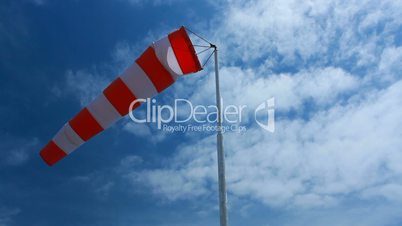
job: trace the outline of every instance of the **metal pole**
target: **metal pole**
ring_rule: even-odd
[[[222,123],[222,117],[221,100],[219,82],[218,58],[218,51],[216,46],[211,44],[214,49],[215,69],[216,94],[217,114],[217,149],[218,171],[219,193],[220,222],[220,226],[228,226],[227,203],[226,183],[225,174],[225,170],[224,151],[223,146]]]

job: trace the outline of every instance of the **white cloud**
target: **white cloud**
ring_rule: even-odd
[[[116,186],[117,181],[112,178],[111,178],[104,173],[107,171],[103,171],[99,170],[100,171],[95,171],[91,173],[83,175],[79,175],[71,177],[68,181],[68,183],[79,184],[82,186],[86,187],[96,198],[103,199],[107,198]]]
[[[19,50],[22,46],[28,40],[30,33],[27,25],[25,16],[22,11],[21,2],[11,1],[0,5],[0,44],[2,44],[4,49],[0,54],[0,57],[2,57],[2,61],[6,61],[9,56],[4,55],[11,51]]]
[[[379,64],[379,72],[381,75],[381,80],[389,82],[394,82],[402,78],[402,47],[388,47],[382,52]]]
[[[250,197],[271,206],[299,206],[303,207],[322,206],[331,206],[342,200],[342,196],[354,194],[364,199],[368,197],[365,190],[382,184],[387,187],[390,180],[396,180],[402,172],[397,163],[402,157],[399,148],[402,144],[399,138],[402,134],[402,124],[398,118],[398,112],[402,112],[402,105],[400,97],[402,93],[402,80],[385,90],[372,91],[356,101],[352,99],[345,105],[336,105],[328,110],[320,111],[308,121],[283,119],[277,122],[277,130],[273,135],[257,127],[252,128],[244,134],[226,134],[225,141],[227,156],[227,172],[229,192],[235,196]],[[208,190],[208,182],[216,182],[215,151],[215,135],[197,142],[189,144],[179,149],[177,154],[166,169],[147,170],[135,173],[136,179],[148,184],[155,193],[172,200],[206,195],[214,190]],[[391,200],[400,199],[397,191],[382,197]]]
[[[97,187],[96,187],[94,191],[100,195],[100,196],[104,197],[108,195],[111,189],[115,186],[114,182],[109,181],[107,182],[106,182],[102,184],[101,184]]]
[[[371,226],[394,225],[398,225],[398,220],[401,214],[400,207],[390,204],[386,205],[376,204],[378,205],[373,205],[366,203],[360,206],[349,202],[349,208],[341,207],[343,208],[320,209],[315,211],[303,210],[296,211],[287,215],[285,219],[283,219],[283,225],[290,226],[307,225],[316,226],[320,226],[324,225],[329,226],[342,226],[346,225],[361,226]]]
[[[29,159],[34,152],[33,152],[37,146],[38,142],[38,138],[32,138],[28,139],[22,138],[18,138],[5,134],[1,134],[2,140],[0,144],[0,149],[4,155],[2,159],[1,157],[0,164],[4,165],[19,166],[25,164]]]
[[[130,123],[125,124],[123,128],[127,131],[137,136],[145,138],[147,137],[151,137],[152,135],[151,129],[146,125],[147,124],[128,122]]]
[[[123,130],[132,134],[140,138],[145,139],[149,142],[157,143],[158,142],[163,141],[166,137],[167,139],[168,135],[167,132],[162,131],[155,128],[155,124],[147,123],[148,124],[142,123],[138,123],[134,122],[130,119],[124,124],[123,129]]]
[[[132,172],[125,177],[132,181],[134,186],[138,186],[140,184],[150,185],[151,191],[155,194],[167,199],[171,201],[173,200],[190,198],[208,194],[208,190],[204,186],[200,186],[199,182],[196,177],[191,176],[192,173],[197,174],[203,174],[202,170],[198,169],[192,169],[192,172],[187,172],[185,173],[174,170],[162,170],[142,171],[138,173]]]
[[[288,73],[274,74],[267,76],[263,73],[258,73],[251,69],[242,70],[240,67],[224,67],[220,68],[222,96],[226,104],[246,104],[251,107],[255,107],[263,101],[270,97],[275,97],[277,101],[277,109],[287,111],[294,109],[300,108],[303,102],[311,99],[318,105],[324,106],[330,104],[334,104],[339,96],[353,92],[359,87],[359,79],[344,71],[343,69],[330,67],[305,70],[292,74]],[[195,90],[189,98],[192,102],[199,103],[207,103],[214,104],[213,96],[215,91],[214,82],[214,77],[211,75],[207,78],[195,85]],[[175,87],[177,93],[183,93],[182,87]]]
[[[378,60],[383,48],[392,44],[398,36],[396,32],[402,24],[401,18],[402,14],[399,9],[402,5],[401,1],[346,1],[338,0],[326,1],[318,0],[301,2],[296,0],[276,1],[222,1],[221,9],[224,16],[216,21],[214,36],[222,50],[224,62],[228,64],[232,61],[241,60],[248,64],[258,60],[267,60],[268,55],[276,68],[285,65],[293,67],[301,67],[310,64],[310,60],[316,60],[320,64],[329,64],[336,65],[341,63],[356,64],[351,67],[369,67]]]
[[[130,168],[139,165],[143,162],[143,159],[139,156],[133,155],[132,155],[124,157],[120,162],[120,165],[124,168]]]
[[[5,206],[1,206],[0,209],[0,226],[6,226],[10,224],[12,222],[12,218],[16,215],[17,215],[21,212],[20,209],[16,208],[13,209],[4,207]]]
[[[111,81],[110,77],[102,76],[97,73],[93,73],[82,71],[72,72],[74,71],[66,71],[66,87],[64,88],[68,93],[72,94],[78,98],[81,106],[85,106],[95,99],[102,91]]]
[[[113,59],[111,63],[102,63],[97,65],[93,65],[90,69],[78,70],[67,70],[65,74],[65,83],[52,88],[55,95],[59,96],[63,93],[67,93],[76,97],[80,101],[81,106],[85,106],[98,96],[103,90],[111,82],[129,66],[134,60],[139,51],[138,45],[130,45],[126,42],[122,41],[122,42],[117,43],[111,55]]]

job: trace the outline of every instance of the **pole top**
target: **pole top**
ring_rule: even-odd
[[[210,44],[210,48],[215,48],[213,49],[217,50],[217,46],[211,43]]]

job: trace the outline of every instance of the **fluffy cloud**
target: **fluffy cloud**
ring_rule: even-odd
[[[81,106],[85,106],[95,99],[107,85],[111,81],[108,77],[100,75],[96,73],[92,73],[83,71],[79,71],[75,72],[71,71],[66,71],[66,91],[71,94],[75,96],[79,99]]]
[[[154,124],[150,125],[141,123],[137,123],[127,120],[123,127],[123,130],[143,139],[146,139],[147,141],[156,143],[162,141],[167,137],[165,132],[158,130],[154,125]]]
[[[0,134],[2,140],[0,143],[0,150],[3,152],[4,156],[0,161],[0,165],[18,166],[22,165],[28,161],[35,148],[37,148],[38,140],[37,138],[31,138],[27,139],[23,138],[17,138],[13,136],[6,134]]]
[[[277,107],[280,110],[287,111],[301,107],[306,100],[313,100],[317,105],[324,106],[333,103],[339,96],[352,92],[359,87],[359,79],[353,76],[340,68],[327,67],[325,68],[316,68],[308,70],[302,70],[296,73],[284,73],[274,74],[267,76],[263,73],[259,73],[251,69],[244,70],[238,67],[222,67],[220,71],[222,80],[221,82],[222,96],[227,104],[246,104],[251,107],[255,107],[263,101],[270,97],[275,97],[279,103]],[[214,83],[214,77],[211,75],[206,78],[197,84],[194,92],[188,99],[195,103],[204,103],[214,104],[214,99],[210,97],[214,95],[215,90]],[[183,93],[182,87],[178,87],[174,92]]]
[[[384,81],[390,82],[394,82],[402,78],[402,47],[391,47],[384,49],[384,50],[381,55],[380,62],[378,68],[379,72],[381,75],[381,80]]]
[[[116,45],[111,55],[113,60],[112,62],[107,64],[105,63],[97,65],[93,65],[92,68],[83,70],[68,70],[65,74],[65,83],[60,86],[53,87],[54,93],[59,96],[64,93],[75,96],[80,102],[81,106],[85,106],[95,99],[110,82],[119,74],[123,72],[125,68],[133,62],[134,57],[139,51],[136,45],[130,45],[126,42],[118,42]]]
[[[351,61],[358,66],[368,66],[378,60],[378,56],[384,46],[392,45],[397,37],[397,31],[402,23],[400,19],[401,15],[400,8],[402,3],[398,1],[344,1],[340,0],[324,1],[319,0],[303,2],[292,0],[284,1],[231,1],[227,4],[222,4],[224,17],[218,21],[219,26],[215,34],[215,38],[223,49],[226,58],[232,60],[241,60],[250,64],[254,60],[269,60],[277,66],[283,65],[302,66],[311,64],[310,60],[317,61],[321,64],[328,64],[347,63],[346,60]]]
[[[225,141],[227,154],[228,184],[229,192],[234,195],[250,197],[272,206],[300,206],[304,207],[321,206],[330,206],[342,201],[341,197],[354,194],[364,199],[375,195],[391,200],[400,200],[401,198],[397,189],[400,184],[401,167],[397,164],[402,158],[399,148],[402,144],[399,138],[402,134],[402,123],[398,123],[398,112],[402,112],[402,105],[400,97],[402,93],[402,80],[384,90],[369,92],[356,100],[352,98],[345,104],[338,104],[327,110],[320,111],[307,121],[301,119],[295,120],[282,119],[276,122],[277,131],[273,135],[255,126],[242,135],[231,133],[226,134]],[[213,191],[207,189],[209,182],[216,182],[215,151],[215,135],[180,148],[167,169],[148,170],[134,174],[136,179],[151,186],[154,192],[170,199],[176,199],[201,196]]]
[[[0,226],[5,226],[9,225],[12,221],[12,218],[20,213],[20,209],[14,208],[16,209],[12,209],[1,206],[0,209]]]

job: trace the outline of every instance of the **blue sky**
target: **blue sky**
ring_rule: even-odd
[[[250,1],[125,0],[101,1],[7,0],[0,2],[0,154],[0,226],[93,226],[114,225],[123,226],[218,225],[217,186],[215,156],[215,135],[211,133],[169,133],[158,130],[154,124],[136,124],[126,118],[88,142],[51,169],[39,157],[39,151],[67,121],[101,92],[103,88],[126,68],[150,43],[182,25],[188,26],[217,44],[220,50],[222,94],[225,104],[248,105],[251,110],[270,97],[275,97],[276,133],[270,133],[260,128],[249,114],[245,116],[246,133],[225,133],[230,225],[277,226],[309,225],[314,226],[367,226],[402,225],[402,98],[402,1],[351,1],[333,0],[304,2],[293,0],[271,1],[260,0]],[[186,98],[197,104],[214,104],[213,70],[208,66],[204,71],[181,79],[155,99],[160,104],[172,104],[175,98]]]

